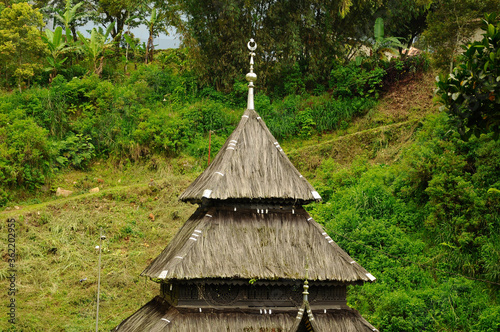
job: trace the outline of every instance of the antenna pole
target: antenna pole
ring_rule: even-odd
[[[210,161],[211,147],[211,135],[212,131],[210,129],[209,134],[209,140],[208,155],[208,162],[207,166],[210,165]]]
[[[97,297],[96,316],[96,327],[95,331],[98,332],[99,316],[99,305],[100,289],[100,285],[101,265],[101,260],[102,242],[105,238],[106,237],[102,235],[102,227],[100,227],[100,234],[98,250],[99,250],[98,267],[98,280]]]

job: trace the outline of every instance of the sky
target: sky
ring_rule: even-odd
[[[169,28],[169,35],[165,35],[164,32],[154,39],[154,45],[159,45],[154,48],[159,49],[178,48],[180,45],[180,40],[179,36],[176,32],[175,28]],[[139,38],[141,42],[147,42],[149,35],[148,30],[146,26],[139,26],[139,27],[131,29],[131,32],[134,34],[135,38]],[[97,27],[93,22],[89,22],[84,26],[77,28],[85,37],[90,37],[90,33],[87,31],[91,31],[93,27]],[[46,28],[53,30],[53,25],[52,27],[49,20]]]
[[[180,40],[174,28],[170,28],[168,36],[162,33],[154,39],[154,44],[156,49],[179,48]],[[129,30],[134,34],[135,38],[139,38],[141,42],[147,42],[149,35],[147,27],[143,26],[139,26],[139,27]],[[90,35],[86,30],[92,30],[92,28],[97,26],[94,23],[90,22],[84,26],[78,29],[84,36],[89,37]]]

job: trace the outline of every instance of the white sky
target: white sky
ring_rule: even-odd
[[[178,48],[180,43],[179,37],[176,33],[176,31],[173,27],[169,29],[169,34],[168,36],[162,33],[154,39],[154,44],[159,46],[155,46],[155,49]],[[146,42],[149,36],[148,29],[144,26],[140,26],[129,30],[134,34],[135,38],[139,38],[141,42]],[[89,22],[84,26],[80,27],[79,30],[84,36],[89,37],[90,35],[86,30],[92,30],[92,28],[97,26],[93,22]]]
[[[178,48],[180,43],[179,37],[176,33],[175,28],[170,28],[168,36],[162,33],[154,39],[154,44],[159,46],[155,46],[155,49],[159,49]],[[131,32],[134,34],[135,38],[139,38],[141,42],[147,42],[149,35],[147,28],[144,26],[139,26],[139,27],[131,29]],[[93,27],[97,27],[93,22],[89,22],[84,26],[77,28],[85,37],[90,37],[90,33],[87,32],[87,30],[91,31]],[[50,20],[49,21],[45,28],[49,29],[54,30]]]

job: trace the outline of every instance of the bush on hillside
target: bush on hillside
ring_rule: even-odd
[[[21,117],[16,116],[8,117],[4,116],[0,121],[0,182],[4,188],[14,188],[16,187],[25,188],[32,191],[39,188],[45,183],[46,176],[51,174],[51,160],[53,152],[49,143],[47,130],[39,126],[30,118],[23,118],[22,112],[13,112]]]
[[[382,81],[386,71],[377,65],[372,68],[365,68],[365,66],[371,67],[369,63],[362,66],[353,61],[346,66],[340,64],[332,70],[329,83],[330,88],[333,89],[334,96],[341,97],[361,97],[378,96],[378,91],[382,86]]]

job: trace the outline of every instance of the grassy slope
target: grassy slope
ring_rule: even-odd
[[[67,198],[52,199],[44,203],[32,205],[21,205],[19,210],[2,211],[0,218],[16,217],[18,221],[16,246],[18,255],[17,269],[18,273],[17,286],[19,290],[17,299],[18,330],[61,331],[90,331],[95,325],[95,306],[97,278],[97,255],[94,248],[98,243],[100,226],[107,238],[103,245],[101,301],[100,314],[102,330],[109,330],[120,322],[125,316],[138,308],[158,292],[158,285],[139,277],[143,269],[165,246],[178,229],[194,210],[194,206],[178,203],[177,196],[194,179],[194,173],[187,170],[189,175],[180,175],[184,170],[160,160],[157,169],[136,166],[121,171],[110,168],[105,165],[95,165],[90,173],[73,172],[58,180],[68,185],[64,188],[75,189],[75,194]],[[99,185],[104,188],[98,193],[84,193],[89,186]],[[8,327],[4,314],[0,321],[0,331]],[[1,292],[1,303],[7,303],[6,292]],[[93,183],[93,177],[103,178],[104,183]],[[6,223],[0,223],[1,232],[6,235]],[[0,276],[5,277],[5,266],[1,267]],[[86,184],[83,188],[79,186],[80,182]],[[70,186],[68,182],[77,184]]]
[[[412,140],[413,134],[418,127],[420,122],[426,115],[436,112],[437,108],[432,101],[435,75],[429,73],[424,76],[414,80],[397,84],[381,98],[379,105],[364,116],[357,119],[345,130],[341,130],[331,133],[320,135],[305,141],[297,140],[283,143],[284,148],[294,165],[310,179],[314,178],[315,170],[325,158],[333,158],[339,164],[348,166],[356,156],[364,156],[373,163],[389,164],[398,159],[400,151]]]
[[[18,254],[17,308],[18,330],[55,331],[89,331],[95,327],[95,306],[97,282],[97,255],[94,248],[98,243],[99,228],[102,227],[107,238],[103,247],[101,283],[100,330],[109,330],[158,293],[159,286],[138,276],[150,261],[159,254],[178,229],[194,210],[194,206],[177,202],[177,197],[205,166],[191,159],[162,160],[155,159],[142,166],[112,167],[108,164],[95,164],[89,172],[70,172],[53,181],[52,186],[76,191],[69,198],[55,198],[49,191],[34,200],[16,203],[20,209],[11,206],[0,212],[0,220],[15,216],[18,221],[16,246]],[[431,98],[433,85],[432,74],[421,80],[403,84],[386,94],[377,108],[357,120],[348,129],[304,140],[293,140],[283,144],[293,163],[310,179],[314,179],[314,172],[324,159],[330,157],[347,167],[356,155],[365,155],[375,163],[389,163],[396,159],[402,148],[409,142],[420,119],[433,110]],[[3,313],[0,317],[0,330],[5,330],[9,325]],[[5,285],[6,268],[5,263],[0,271],[1,283]],[[98,186],[102,189],[99,193],[89,194],[88,189]],[[5,304],[8,300],[6,292],[0,292],[0,301]],[[0,227],[1,234],[6,234],[6,222],[1,222]],[[5,261],[6,244],[1,249]]]

